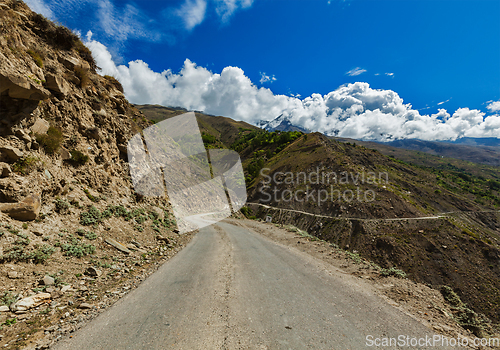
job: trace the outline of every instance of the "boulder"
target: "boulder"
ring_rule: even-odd
[[[89,71],[90,70],[90,66],[88,62],[81,60],[78,59],[70,56],[71,57],[61,57],[60,60],[63,65],[67,68],[72,71],[79,70]]]
[[[60,57],[60,61],[64,66],[70,70],[72,70],[80,64],[80,60],[74,57]]]
[[[0,73],[0,94],[2,94],[7,90],[9,97],[13,98],[33,100],[37,101],[40,100],[46,99],[50,96],[50,92],[41,86],[35,85],[35,82],[32,82],[27,78],[19,76],[15,76],[10,74],[4,74]]]
[[[0,178],[4,178],[9,176],[12,172],[10,165],[6,163],[0,162]]]
[[[70,88],[66,80],[59,75],[51,74],[53,73],[48,73],[46,76],[46,82],[45,86],[46,88],[55,92],[64,95],[65,97],[70,90]]]
[[[2,146],[4,147],[0,147],[0,154],[1,152],[3,158],[9,160],[7,161],[15,162],[24,156],[23,152],[16,148],[11,146]]]
[[[13,304],[11,304],[10,309],[13,312],[19,312],[26,311],[49,301],[50,301],[51,295],[50,293],[40,293],[20,300]]]
[[[50,126],[49,122],[46,121],[46,120],[39,118],[38,117],[33,126],[32,125],[31,131],[35,134],[46,134]]]
[[[41,205],[41,201],[40,196],[35,194],[27,197],[22,201],[17,203],[6,203],[0,204],[0,211],[8,214],[11,218],[22,221],[30,221],[35,220],[38,215],[40,211]]]

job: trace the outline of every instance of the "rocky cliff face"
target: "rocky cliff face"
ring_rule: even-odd
[[[29,332],[32,345],[46,332],[56,336],[75,329],[84,312],[89,318],[111,304],[110,293],[121,296],[142,280],[156,261],[174,255],[189,239],[189,235],[178,235],[167,198],[145,198],[137,194],[132,186],[127,158],[127,141],[151,123],[125,99],[120,83],[113,78],[97,74],[97,68],[90,52],[73,32],[62,26],[58,26],[32,11],[19,0],[0,0],[0,325],[6,325],[0,337],[0,346],[5,349],[24,347]],[[46,294],[39,304],[31,302],[40,291]],[[19,309],[24,304],[29,305],[28,309]]]
[[[102,77],[96,73],[96,66],[89,51],[73,33],[66,28],[57,26],[29,10],[23,3],[16,1],[0,1],[0,157],[2,172],[0,182],[0,202],[19,202],[31,195],[37,195],[41,202],[41,213],[47,213],[50,209],[51,198],[68,194],[72,183],[76,181],[94,191],[112,198],[131,198],[133,193],[130,185],[126,160],[126,143],[134,133],[147,125],[146,120],[125,98],[117,81],[110,77]]]

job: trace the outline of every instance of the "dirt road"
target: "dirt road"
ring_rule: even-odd
[[[300,255],[284,246],[275,243],[247,229],[223,222],[201,230],[187,247],[132,292],[81,330],[56,344],[55,349],[244,349],[368,349],[366,337],[396,337],[403,335],[420,338],[433,337],[432,331],[387,303],[371,291],[368,285],[352,276],[338,272],[327,272],[317,260]]]

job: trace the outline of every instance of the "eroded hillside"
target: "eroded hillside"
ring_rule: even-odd
[[[135,192],[131,182],[127,160],[127,142],[135,133],[152,124],[124,98],[121,84],[114,78],[97,74],[96,65],[89,50],[70,29],[53,23],[33,12],[21,1],[1,0],[0,5],[0,291],[0,347],[5,348],[20,348],[35,343],[45,334],[55,337],[78,328],[78,321],[95,315],[142,280],[157,260],[173,255],[190,237],[175,234],[176,227],[167,198],[144,198]]]

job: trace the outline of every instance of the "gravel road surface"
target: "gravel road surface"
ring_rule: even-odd
[[[72,336],[58,342],[53,349],[183,349],[187,350],[202,349],[348,349],[355,350],[368,348],[366,337],[370,335],[376,338],[404,335],[418,338],[433,337],[432,331],[387,303],[373,292],[365,282],[342,272],[325,269],[321,262],[276,243],[248,229],[220,221],[215,225],[203,228],[186,248],[164,265],[141,285]],[[422,347],[403,347],[426,349]]]

